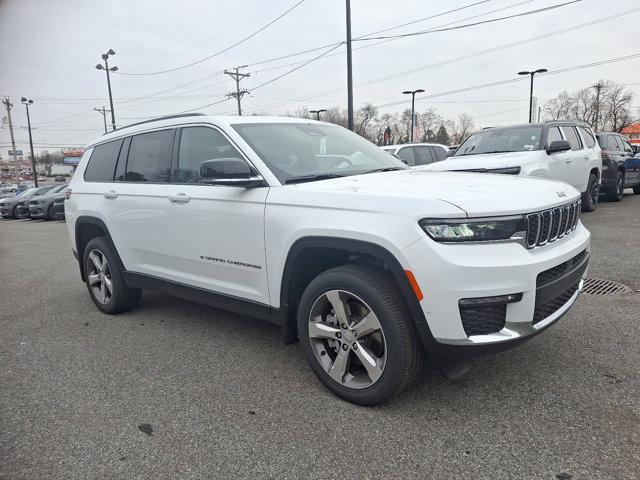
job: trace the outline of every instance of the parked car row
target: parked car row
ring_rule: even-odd
[[[581,122],[561,121],[546,122],[500,127],[485,128],[471,135],[449,156],[422,161],[426,154],[419,156],[415,152],[437,147],[432,144],[418,144],[386,146],[381,148],[394,154],[409,166],[432,171],[460,171],[515,175],[560,180],[572,186],[581,192],[582,209],[589,212],[596,209],[600,196],[613,201],[621,201],[625,188],[633,188],[634,194],[640,194],[640,160],[629,142],[619,133],[604,132],[595,134],[589,125]],[[442,151],[448,147],[436,146]]]
[[[58,185],[30,188],[17,194],[16,196],[0,199],[0,217],[7,219],[20,219],[29,218],[34,219],[53,220],[64,219],[64,202],[68,184]]]

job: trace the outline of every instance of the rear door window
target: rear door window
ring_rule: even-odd
[[[411,147],[406,147],[401,149],[400,149],[397,154],[400,159],[405,163],[410,166],[414,166],[415,164],[415,158],[413,150]]]
[[[131,141],[127,163],[125,177],[125,182],[137,182],[166,183],[170,181],[171,167],[171,161],[175,131],[173,130],[160,130],[162,131],[151,132],[133,136]]]
[[[582,149],[582,144],[579,138],[575,127],[571,126],[563,126],[562,128],[566,138],[569,142],[573,151]]]
[[[431,152],[429,147],[425,146],[417,146],[413,147],[416,158],[416,165],[424,165],[428,164],[433,163],[434,159],[432,157]]]
[[[122,143],[122,139],[99,145],[94,148],[85,171],[84,176],[85,181],[92,182],[112,182],[114,178],[114,174],[119,153]]]
[[[595,140],[592,133],[590,129],[586,128],[587,127],[580,126],[579,128],[583,139],[586,144],[587,148],[593,148],[595,145]]]

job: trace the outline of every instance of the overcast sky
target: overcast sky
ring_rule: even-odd
[[[244,64],[252,76],[242,81],[242,87],[254,92],[243,98],[244,113],[270,112],[278,115],[305,105],[311,108],[346,107],[346,58],[344,46],[284,77],[259,88],[255,88],[297,66],[291,64],[312,59],[330,48],[266,63],[255,63],[342,41],[345,37],[345,0],[306,0],[272,25],[240,45],[191,67],[156,75],[123,75],[161,71],[189,64],[226,48],[261,28],[300,0],[195,1],[112,0],[105,2],[82,0],[0,0],[0,96],[8,95],[14,104],[13,117],[18,147],[28,151],[25,111],[19,97],[34,98],[31,114],[36,149],[82,145],[103,132],[102,116],[91,109],[108,105],[105,73],[94,68],[101,54],[112,48],[117,54],[109,60],[121,71],[111,76],[117,125],[121,126],[148,117],[195,109],[210,114],[235,114],[235,102],[224,97],[236,84],[220,71]],[[417,111],[432,107],[447,118],[465,112],[474,116],[477,127],[526,121],[528,106],[528,83],[523,81],[443,95],[451,91],[517,77],[516,71],[545,67],[551,71],[640,53],[640,11],[549,37],[463,59],[459,57],[569,28],[640,7],[638,0],[584,0],[555,10],[477,26],[398,39],[369,47],[379,41],[355,42],[353,56],[354,98],[356,108],[368,102],[378,106],[403,100],[402,90],[424,88],[433,97],[416,102]],[[352,0],[352,28],[353,38],[455,9],[460,10],[378,34],[393,35],[478,22],[560,4],[568,0],[454,0],[450,1],[420,0]],[[627,85],[636,95],[633,106],[640,107],[640,57],[630,60],[536,78],[535,90],[542,104],[564,90],[578,90],[604,77]],[[9,140],[8,128],[0,129],[0,154],[6,159]],[[405,104],[382,107],[381,112],[403,110]],[[397,74],[401,75],[365,85],[358,84]]]

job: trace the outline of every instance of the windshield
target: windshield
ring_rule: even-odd
[[[66,184],[62,184],[64,185],[55,186],[48,191],[47,190],[47,194],[49,194],[58,193],[67,188],[67,186]]]
[[[456,151],[453,157],[478,154],[490,153],[514,152],[540,150],[541,148],[542,127],[536,126],[524,126],[519,127],[493,128],[479,131],[470,136]]]
[[[21,196],[30,195],[37,191],[39,189],[37,188],[31,188],[26,190],[25,190],[17,195],[15,196]]]
[[[353,132],[337,126],[299,123],[252,123],[250,124],[236,124],[232,126],[264,162],[279,180],[282,184],[319,179],[314,177],[329,178],[367,173],[372,171],[406,169],[406,165],[396,158]]]

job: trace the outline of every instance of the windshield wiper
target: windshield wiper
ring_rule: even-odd
[[[466,156],[473,155],[487,154],[504,153],[510,153],[515,152],[512,150],[497,150],[493,151],[489,151],[483,152],[476,151],[468,153],[464,153],[459,155],[454,155],[454,157]]]
[[[283,183],[288,184],[299,183],[316,181],[321,180],[344,177],[346,175],[334,174],[317,174],[315,175],[310,175],[306,176],[294,177],[288,179]]]
[[[384,167],[386,168],[381,168],[370,170],[362,173],[365,174],[375,173],[382,172],[395,171],[400,170],[404,170],[400,167]]]

